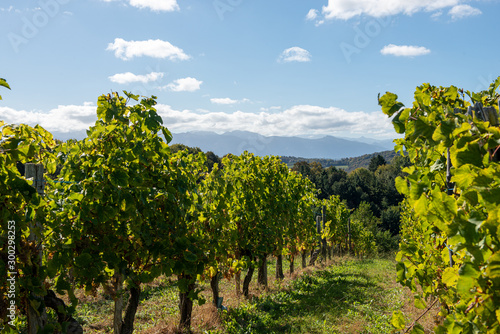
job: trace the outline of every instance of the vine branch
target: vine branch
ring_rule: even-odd
[[[410,326],[403,332],[403,334],[408,333],[410,329],[411,329],[415,326],[416,322],[420,320],[424,315],[428,313],[433,306],[438,302],[439,298],[435,297],[437,298],[432,302],[432,304],[428,306],[424,312],[414,320]]]

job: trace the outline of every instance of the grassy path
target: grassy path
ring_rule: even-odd
[[[228,310],[218,312],[210,303],[211,294],[207,283],[202,285],[207,303],[201,306],[195,305],[193,312],[193,320],[192,329],[194,333],[267,333],[391,333],[393,329],[389,322],[393,311],[402,310],[408,320],[415,319],[421,311],[413,307],[412,295],[395,282],[396,274],[394,261],[387,259],[373,259],[363,260],[344,258],[336,258],[333,262],[299,271],[282,281],[274,281],[275,262],[270,261],[268,269],[269,277],[269,288],[261,291],[255,282],[256,276],[250,287],[251,297],[249,301],[236,295],[234,279],[230,281],[223,279],[220,284],[221,295]],[[144,288],[136,318],[135,333],[172,333],[178,321],[178,296],[175,284],[165,280],[158,280]],[[112,333],[112,325],[113,301],[109,298],[86,296],[80,293],[81,302],[77,308],[76,318],[83,324],[85,333]],[[426,327],[430,329],[434,326],[430,319]]]
[[[404,299],[403,290],[394,283],[394,262],[387,260],[347,260],[319,271],[302,275],[299,279],[290,282],[279,292],[262,295],[252,303],[243,304],[238,308],[229,310],[223,318],[226,323],[226,329],[228,333],[390,333],[392,329],[390,322],[390,318],[394,310],[401,309],[404,305]]]

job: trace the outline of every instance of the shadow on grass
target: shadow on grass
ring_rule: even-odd
[[[315,333],[331,332],[333,327],[325,325],[344,316],[350,312],[356,313],[359,304],[369,304],[378,293],[379,288],[372,278],[363,271],[363,262],[369,265],[368,261],[359,261],[336,266],[311,274],[306,274],[292,282],[290,286],[280,292],[258,298],[248,305],[243,305],[236,309],[231,309],[225,316],[226,329],[228,333],[298,333],[302,332]],[[315,320],[319,325],[311,325]]]

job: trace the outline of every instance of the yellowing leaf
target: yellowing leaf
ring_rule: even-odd
[[[391,323],[397,330],[401,330],[405,328],[406,322],[406,321],[402,312],[400,311],[394,311],[392,315],[391,322]]]
[[[448,286],[449,287],[455,287],[457,283],[458,279],[458,270],[455,268],[448,267],[443,271],[442,278],[442,282]]]

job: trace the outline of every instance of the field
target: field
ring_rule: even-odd
[[[208,283],[200,286],[207,301],[204,305],[194,307],[192,329],[194,333],[390,333],[394,330],[390,323],[392,312],[398,310],[403,312],[409,323],[424,312],[414,307],[412,293],[395,282],[396,274],[394,261],[390,259],[359,259],[344,257],[336,257],[331,261],[301,270],[297,270],[291,277],[287,274],[285,280],[280,282],[274,280],[275,261],[268,262],[269,288],[258,290],[255,273],[250,289],[251,293],[249,300],[237,296],[235,290],[235,282],[222,279],[220,283],[221,294],[224,298],[223,305],[229,309],[226,311],[217,311],[211,303],[210,287]],[[173,333],[178,320],[178,293],[174,282],[160,278],[144,288],[135,323],[135,333]],[[82,324],[85,333],[112,333],[113,302],[111,298],[87,296],[82,292],[76,293],[81,302],[77,309],[76,319]],[[434,325],[434,317],[439,310],[433,309],[420,321],[429,333]],[[99,292],[99,296],[107,295]],[[284,269],[288,271],[286,264]]]

